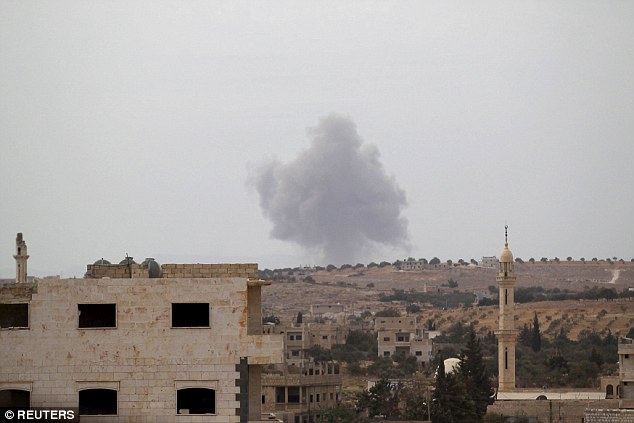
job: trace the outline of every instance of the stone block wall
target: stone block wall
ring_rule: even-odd
[[[28,299],[30,318],[29,327],[21,330],[0,330],[0,389],[16,389],[29,391],[31,406],[50,408],[77,408],[79,391],[86,389],[109,389],[117,391],[117,416],[82,416],[81,420],[87,422],[240,422],[240,374],[236,366],[246,357],[250,367],[252,354],[257,360],[256,365],[282,361],[283,344],[279,335],[247,335],[248,300],[247,293],[249,281],[245,278],[224,278],[208,279],[65,279],[42,279],[37,282],[37,289],[24,285],[25,294],[15,296]],[[212,415],[193,415],[177,414],[177,389],[190,386],[214,388],[216,413]],[[209,327],[171,327],[172,303],[201,303],[210,304]],[[78,304],[116,304],[116,326],[107,328],[78,328]],[[260,396],[257,392],[257,401],[249,397],[250,403],[259,404]]]
[[[258,265],[254,263],[248,263],[246,264],[164,264],[161,266],[163,271],[163,278],[222,278],[231,277],[241,278],[258,279]]]
[[[255,263],[239,264],[165,264],[161,265],[163,275],[162,278],[241,278],[258,279],[258,265]],[[117,264],[97,265],[87,265],[87,277],[95,279],[108,278],[114,279],[135,278],[149,278],[149,273],[148,269],[139,264]]]
[[[521,415],[529,417],[532,421],[548,423],[552,422],[565,423],[580,423],[584,417],[585,409],[590,408],[606,407],[604,408],[618,407],[618,400],[508,400],[506,401],[497,401],[487,408],[487,412],[501,414],[507,416],[516,416]]]
[[[94,265],[87,265],[87,271],[86,273],[88,277],[96,279],[105,278],[119,279],[128,278],[149,278],[149,273],[148,269],[139,264],[107,264],[105,265],[101,264],[97,265],[93,264]]]
[[[586,410],[584,422],[587,423],[634,423],[634,410],[605,409],[590,409]]]

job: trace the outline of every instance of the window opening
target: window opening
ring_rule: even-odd
[[[79,415],[117,415],[117,391],[110,389],[88,389],[79,391]]]
[[[116,328],[116,304],[78,304],[78,328]]]
[[[9,389],[7,390],[0,390],[0,408],[25,409],[30,409],[30,392],[25,390],[13,389]]]
[[[288,387],[288,403],[300,403],[300,387]]]
[[[28,303],[22,303],[20,304],[0,304],[0,328],[28,328]]]
[[[172,303],[172,327],[175,328],[182,327],[186,328],[195,327],[210,327],[210,312],[209,303]]]
[[[285,398],[285,388],[283,387],[276,387],[276,403],[285,403],[286,399]]]
[[[177,390],[177,414],[215,414],[215,390],[208,388],[185,388]]]

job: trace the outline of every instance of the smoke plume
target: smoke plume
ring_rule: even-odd
[[[399,214],[406,205],[405,192],[399,188],[393,177],[387,175],[380,162],[378,150],[372,145],[364,145],[356,130],[356,125],[348,118],[337,115],[330,115],[321,119],[317,127],[309,129],[310,146],[291,162],[282,165],[277,159],[262,163],[252,171],[251,180],[258,192],[263,213],[273,224],[271,236],[280,240],[291,241],[307,249],[321,254],[321,258],[329,263],[351,263],[381,244],[402,247],[407,246],[407,220]]]

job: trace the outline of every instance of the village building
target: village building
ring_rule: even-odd
[[[416,316],[402,316],[398,317],[377,317],[375,320],[375,328],[377,332],[378,344],[378,357],[392,357],[396,355],[413,356],[420,363],[428,363],[432,358],[432,339],[437,332],[430,333],[421,328],[417,328]]]
[[[17,281],[0,283],[0,407],[34,407],[76,410],[84,422],[250,422],[262,420],[262,366],[283,362],[283,340],[281,335],[263,334],[261,299],[261,290],[270,283],[258,279],[257,264],[165,264],[161,266],[151,259],[139,265],[129,259],[120,264],[109,264],[104,260],[88,266],[85,279],[44,278],[26,282],[26,247],[20,233],[16,245]]]
[[[482,267],[491,268],[496,269],[499,265],[499,261],[497,257],[495,256],[483,256],[479,264]]]
[[[335,324],[305,323],[293,323],[272,328],[273,332],[282,334],[284,341],[285,363],[281,365],[268,366],[262,376],[262,408],[264,413],[268,413],[287,423],[314,423],[324,410],[335,407],[341,399],[342,377],[339,364],[334,362],[317,362],[309,355],[308,350],[315,345],[325,349],[331,349],[333,345],[345,343],[346,332],[343,326]]]

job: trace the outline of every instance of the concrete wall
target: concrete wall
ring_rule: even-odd
[[[601,409],[590,409],[586,410],[584,422],[587,423],[634,423],[634,410]]]
[[[244,264],[162,264],[161,267],[163,273],[162,278],[241,278],[258,279],[258,265],[255,263],[248,263]],[[87,266],[87,276],[98,279],[106,277],[115,279],[120,278],[131,278],[130,273],[132,273],[132,278],[148,278],[148,269],[139,264],[115,264],[101,265],[93,264]]]
[[[247,357],[249,365],[282,362],[283,343],[278,335],[248,335],[247,278],[181,279],[47,279],[39,280],[35,288],[24,284],[25,292],[16,296],[15,287],[0,286],[0,297],[6,302],[11,295],[24,299],[29,298],[30,328],[21,330],[0,330],[0,389],[25,389],[31,391],[31,407],[78,407],[78,390],[100,387],[117,390],[118,414],[110,418],[81,416],[84,422],[240,422],[240,357]],[[176,415],[176,389],[187,385],[213,388],[216,392],[216,415]],[[100,329],[78,329],[78,303],[115,303],[117,317],[116,328]],[[210,303],[210,328],[171,328],[171,303]],[[260,397],[249,399],[251,417],[259,414]],[[260,376],[256,368],[248,373]]]
[[[506,416],[514,416],[523,415],[529,417],[532,421],[542,423],[578,423],[582,422],[586,408],[609,408],[618,406],[618,400],[518,400],[514,401],[497,401],[486,409],[488,413],[493,413],[502,414]]]

